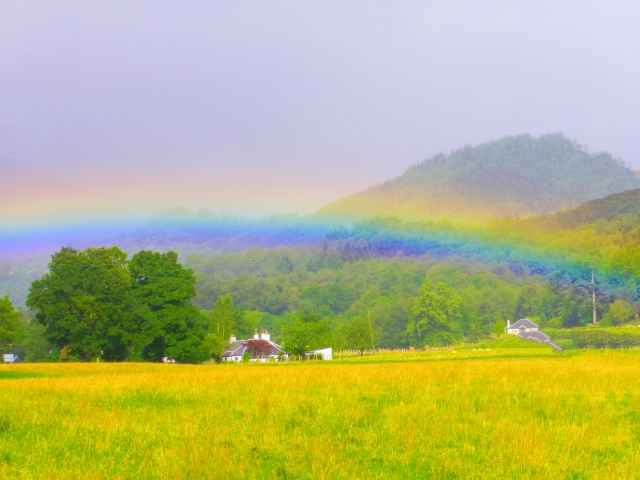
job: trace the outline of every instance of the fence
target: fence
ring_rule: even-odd
[[[434,347],[427,346],[423,348],[419,347],[397,348],[376,348],[374,352],[375,354],[380,353],[411,353],[423,351],[452,350],[463,347],[474,345],[473,343],[461,343],[459,344],[446,346]],[[344,349],[339,351],[340,354],[355,354],[372,355],[372,350],[370,349],[359,350],[349,349]]]

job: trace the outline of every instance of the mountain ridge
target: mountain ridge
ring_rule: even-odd
[[[584,202],[640,187],[639,175],[606,152],[590,153],[561,134],[549,134],[534,138],[529,133],[462,148],[448,155],[440,153],[408,169],[398,177],[331,203],[313,214],[322,217],[356,220],[378,215],[392,215],[411,220],[428,220],[442,218],[465,221],[484,222],[493,218],[536,216],[573,208]]]

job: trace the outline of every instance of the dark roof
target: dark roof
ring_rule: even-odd
[[[244,344],[247,341],[241,340],[237,341],[231,342],[229,347],[222,356],[225,357],[242,356],[246,348]]]
[[[269,356],[273,355],[286,354],[279,345],[267,340],[259,339],[250,339],[248,340],[239,340],[231,343],[229,347],[222,356],[227,357],[242,356],[247,351],[258,356]]]
[[[514,323],[507,327],[510,329],[517,328],[538,328],[538,325],[525,318],[526,319],[521,319]]]
[[[545,334],[539,331],[532,332],[522,332],[518,333],[518,336],[523,339],[537,341],[542,343],[546,343],[550,342],[550,338]]]

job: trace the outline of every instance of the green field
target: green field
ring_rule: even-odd
[[[62,364],[1,365],[0,369],[0,472],[3,478],[256,478],[639,478],[640,454],[637,447],[640,434],[640,352],[634,350],[553,352],[548,348],[519,348],[506,344],[499,348],[476,346],[420,352],[396,352],[362,357],[344,356],[333,361],[254,365]]]

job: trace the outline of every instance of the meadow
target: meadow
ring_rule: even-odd
[[[292,362],[288,364],[178,365],[128,363],[110,364],[29,364],[0,366],[0,473],[3,478],[160,478],[164,479],[203,478],[284,479],[395,478],[639,478],[640,458],[637,447],[640,430],[640,352],[635,350],[553,352],[548,348],[515,348],[514,342],[498,348],[467,347],[418,352],[393,352],[370,356],[341,356],[330,362]]]

